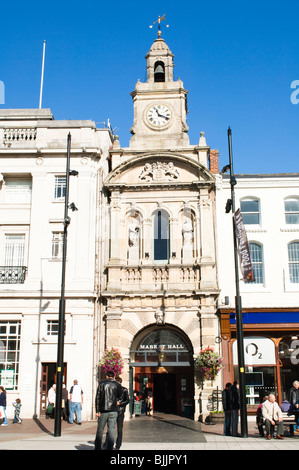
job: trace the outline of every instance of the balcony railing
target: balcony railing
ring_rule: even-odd
[[[0,267],[0,284],[23,284],[25,280],[27,269],[27,267],[23,266],[7,266],[3,267]]]
[[[4,143],[19,143],[32,142],[36,140],[36,128],[6,128],[4,131]]]
[[[183,290],[191,291],[200,289],[201,281],[201,267],[197,265],[183,266],[174,266],[169,264],[161,266],[153,265],[128,266],[114,265],[109,266],[107,274],[107,290],[117,290],[129,292],[134,291],[155,291],[160,289],[175,290]]]

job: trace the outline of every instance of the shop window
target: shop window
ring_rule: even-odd
[[[298,380],[299,374],[299,335],[291,335],[289,336],[283,337],[279,344],[279,357],[281,377],[281,392],[282,400],[289,400],[289,392],[292,385],[295,380]]]

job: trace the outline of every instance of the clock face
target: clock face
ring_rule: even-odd
[[[161,104],[156,104],[152,106],[151,106],[147,112],[147,118],[149,123],[153,126],[157,128],[163,127],[169,123],[171,119],[171,112],[169,108],[165,105]]]

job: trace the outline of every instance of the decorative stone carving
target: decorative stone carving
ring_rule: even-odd
[[[133,220],[132,218],[128,227],[129,233],[129,245],[130,247],[134,247],[138,246],[139,236],[139,224],[138,224],[136,219],[134,217]]]
[[[172,162],[167,163],[165,162],[157,162],[150,164],[151,163],[146,163],[139,177],[140,181],[169,181],[176,180],[179,176],[179,172]]]
[[[193,236],[193,230],[192,223],[190,219],[186,218],[184,221],[182,229],[183,234],[184,246],[189,246],[192,244]]]

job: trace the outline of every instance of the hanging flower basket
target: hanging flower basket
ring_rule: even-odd
[[[100,365],[101,365],[103,370],[105,373],[109,372],[113,372],[115,376],[120,376],[122,372],[124,366],[124,362],[119,351],[115,348],[111,348],[110,350],[106,349],[100,361]]]
[[[222,357],[215,352],[214,349],[208,346],[200,351],[195,361],[195,365],[202,374],[206,379],[214,380],[223,366],[222,363]]]

